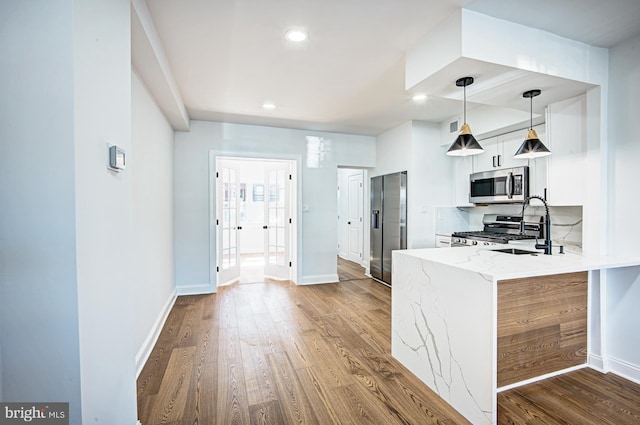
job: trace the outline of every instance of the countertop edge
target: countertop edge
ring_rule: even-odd
[[[500,253],[484,247],[456,247],[452,248],[430,248],[401,250],[393,251],[394,255],[405,255],[483,275],[495,281],[548,275],[617,268],[640,266],[640,256],[588,256],[576,253],[556,254],[549,258],[540,253],[536,256],[522,256]],[[561,258],[567,260],[566,264],[557,264],[562,262]],[[504,246],[494,246],[493,248],[508,247]],[[512,266],[515,270],[509,270]]]

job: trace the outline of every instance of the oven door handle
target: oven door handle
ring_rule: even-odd
[[[514,190],[514,182],[513,173],[509,172],[507,176],[507,195],[508,199],[512,199],[513,198]]]

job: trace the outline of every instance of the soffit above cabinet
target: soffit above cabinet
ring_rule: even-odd
[[[473,76],[476,82],[466,88],[467,98],[470,103],[510,108],[529,111],[529,102],[522,98],[522,93],[533,88],[542,89],[542,94],[534,103],[534,112],[541,113],[547,104],[578,95],[604,83],[607,77],[608,50],[591,46],[541,31],[463,9],[444,21],[406,54],[405,88],[426,93],[431,96],[462,101],[463,91],[455,85],[456,79],[465,76]]]
[[[467,88],[467,101],[471,104],[487,105],[529,111],[529,100],[522,98],[522,93],[533,88],[541,89],[542,94],[533,101],[534,113],[542,114],[546,105],[582,94],[595,87],[596,85],[544,74],[521,70],[468,58],[459,58],[413,87],[418,91],[427,92],[432,96],[462,101],[463,93],[461,89],[455,86],[455,76],[469,75],[474,77],[475,83]]]

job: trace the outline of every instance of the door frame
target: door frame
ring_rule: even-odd
[[[362,187],[360,188],[361,196],[360,201],[361,205],[362,219],[360,240],[362,256],[358,263],[368,270],[369,255],[368,254],[368,208],[368,170],[365,168],[337,166],[338,178],[338,193],[340,197],[338,203],[338,209],[337,213],[338,221],[337,225],[338,229],[338,245],[348,237],[348,231],[347,218],[344,213],[348,213],[348,205],[344,204],[348,199],[348,187],[349,177],[348,172],[358,172],[362,174]],[[341,246],[338,248],[337,253],[339,257],[349,261],[354,261],[349,258],[348,247],[348,238],[347,240],[347,250],[345,256]],[[344,179],[340,178],[340,171],[347,171],[344,175]],[[341,185],[345,185],[344,189]]]
[[[302,155],[282,155],[262,153],[210,150],[209,155],[209,269],[209,284],[212,293],[217,292],[217,272],[216,268],[218,253],[216,218],[217,220],[217,187],[216,176],[217,168],[216,163],[218,158],[234,160],[274,160],[289,161],[291,165],[291,172],[293,183],[291,194],[291,209],[292,221],[290,241],[291,241],[290,253],[292,265],[290,274],[292,282],[297,283],[301,281],[302,261],[301,244],[298,239],[302,232],[301,214],[302,190],[300,175],[302,160]]]

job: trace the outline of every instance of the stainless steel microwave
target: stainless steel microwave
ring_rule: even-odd
[[[529,167],[527,166],[495,170],[483,172],[470,174],[470,202],[477,204],[506,203],[522,203],[529,195]]]

